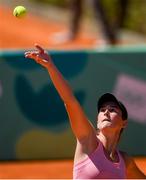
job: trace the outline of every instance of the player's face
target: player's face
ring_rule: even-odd
[[[101,107],[97,117],[97,128],[100,130],[106,128],[110,128],[119,130],[124,127],[124,123],[125,123],[122,118],[122,113],[120,109],[116,103],[114,102],[107,102],[105,103],[104,103]]]

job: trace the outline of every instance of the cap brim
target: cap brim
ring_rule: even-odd
[[[119,107],[119,102],[113,94],[109,93],[106,93],[104,94],[99,98],[97,106],[98,110],[98,113],[100,109],[103,104],[107,102],[115,102]]]
[[[122,112],[122,116],[124,120],[128,118],[128,113],[126,108],[123,103],[117,100],[117,99],[113,94],[109,93],[106,93],[102,95],[99,99],[97,105],[98,112],[99,112],[102,105],[107,102],[115,102],[121,110]]]

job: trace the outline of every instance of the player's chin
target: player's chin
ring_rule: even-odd
[[[102,122],[99,126],[98,124],[98,129],[102,130],[103,129],[108,128],[112,128],[112,123],[108,121],[106,121]]]

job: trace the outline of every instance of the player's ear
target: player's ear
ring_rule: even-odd
[[[127,120],[123,120],[123,128],[126,128],[128,124],[128,121]]]

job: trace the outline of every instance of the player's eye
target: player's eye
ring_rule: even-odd
[[[100,112],[105,112],[105,108],[100,108]]]
[[[110,108],[109,111],[111,112],[115,112],[117,111],[113,108]]]

